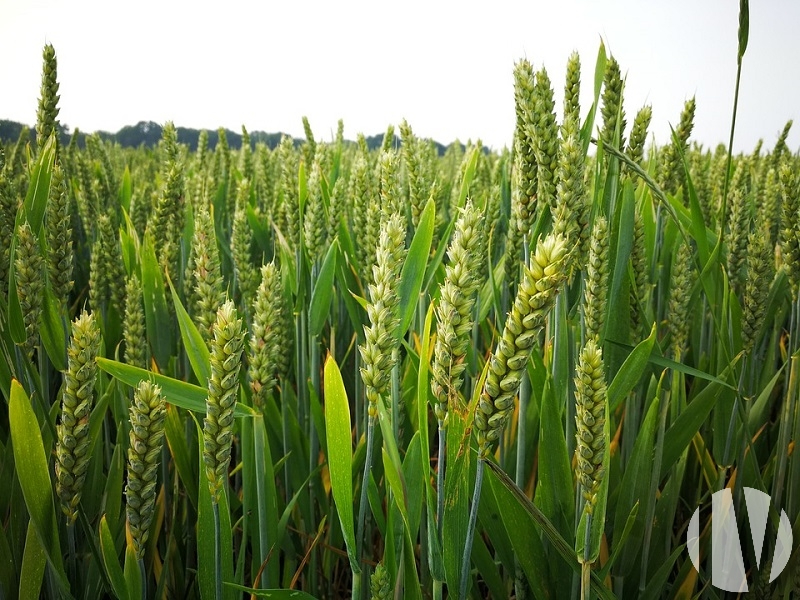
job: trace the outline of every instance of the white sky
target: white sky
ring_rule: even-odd
[[[654,105],[651,131],[661,144],[668,139],[670,123],[676,124],[684,101],[695,94],[698,102],[693,139],[712,146],[728,140],[736,69],[738,0],[543,0],[486,2],[419,0],[392,2],[348,0],[328,1],[203,1],[0,0],[0,116],[34,125],[40,84],[42,46],[49,41],[56,48],[61,96],[60,121],[72,129],[113,131],[141,120],[174,121],[179,126],[213,129],[219,126],[303,135],[301,116],[308,116],[317,139],[331,139],[339,118],[344,119],[346,138],[379,133],[406,118],[418,135],[446,142],[479,138],[496,149],[510,143],[514,125],[513,66],[520,57],[527,57],[537,70],[544,64],[553,82],[559,111],[567,56],[577,49],[583,65],[582,98],[584,115],[589,106],[595,62],[601,37],[627,74],[625,102],[628,124],[644,102]],[[761,136],[770,149],[788,118],[797,121],[788,143],[792,151],[800,147],[800,2],[793,0],[752,1],[749,47],[744,59],[735,149],[750,151]]]

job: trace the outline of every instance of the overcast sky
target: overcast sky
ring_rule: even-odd
[[[282,131],[302,137],[302,115],[308,116],[317,139],[331,139],[339,117],[344,120],[346,137],[378,133],[406,118],[418,135],[446,142],[479,138],[494,149],[510,144],[514,126],[513,69],[515,61],[527,56],[537,70],[545,65],[556,89],[556,103],[560,110],[566,61],[573,49],[579,52],[583,66],[582,111],[588,111],[596,55],[602,38],[626,75],[625,107],[629,122],[644,103],[653,104],[652,133],[660,143],[668,139],[670,123],[676,124],[684,101],[694,94],[698,102],[693,139],[712,146],[728,140],[735,79],[738,17],[738,0],[578,0],[509,2],[427,1],[384,2],[377,0],[223,2],[70,0],[0,0],[0,117],[35,124],[43,44],[52,43],[56,49],[61,96],[59,119],[71,129],[113,131],[141,120],[174,121],[177,126]],[[752,1],[749,47],[744,59],[735,149],[749,151],[761,137],[770,149],[787,119],[800,119],[800,2],[793,0]],[[788,140],[793,151],[800,147],[800,121]]]

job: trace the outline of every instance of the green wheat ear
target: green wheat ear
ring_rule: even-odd
[[[624,141],[625,119],[623,107],[623,97],[624,81],[621,75],[620,67],[615,57],[609,57],[604,77],[604,89],[602,97],[602,107],[601,112],[603,120],[601,138],[604,144],[619,148],[623,146]],[[619,125],[619,137],[615,132]]]
[[[580,89],[581,67],[580,58],[578,53],[575,50],[568,58],[564,98],[563,123],[571,122],[580,124]]]
[[[524,276],[518,288],[512,309],[507,317],[503,333],[491,358],[488,373],[475,414],[474,422],[479,448],[479,454],[483,459],[488,456],[494,443],[499,440],[506,422],[512,411],[524,368],[543,325],[547,314],[554,304],[559,289],[566,279],[565,262],[567,255],[567,247],[564,238],[552,234],[539,242],[530,262],[530,268],[524,266]]]
[[[217,503],[227,477],[227,470],[230,460],[233,432],[234,410],[239,390],[239,371],[241,366],[244,341],[243,327],[232,302],[228,301],[219,309],[213,329],[214,338],[210,347],[211,363],[211,376],[208,381],[208,392],[203,432],[206,473],[213,502]]]
[[[194,301],[193,312],[198,323],[198,328],[207,344],[213,337],[213,327],[218,309],[225,301],[226,287],[221,271],[221,263],[213,219],[206,206],[200,206],[195,215],[195,228],[192,241],[191,258],[191,279],[193,287],[191,297]]]
[[[310,168],[307,186],[308,194],[304,209],[303,222],[304,239],[309,258],[312,264],[323,259],[326,246],[328,230],[322,191],[322,168],[318,159],[308,167]]]
[[[41,87],[39,102],[37,113],[36,136],[37,149],[41,149],[51,134],[57,131],[57,118],[59,113],[58,102],[60,97],[58,93],[59,87],[57,79],[57,61],[54,47],[50,44],[46,44],[43,50],[43,67]]]
[[[18,229],[15,259],[15,271],[17,291],[22,312],[26,338],[22,346],[27,356],[31,357],[35,348],[39,342],[39,318],[41,313],[44,288],[44,260],[41,255],[38,240],[26,220]]]
[[[371,600],[388,600],[393,597],[389,575],[389,574],[382,562],[376,565],[375,570],[371,576],[370,583]]]
[[[509,228],[508,237],[519,238],[529,236],[536,210],[537,162],[533,134],[533,122],[535,115],[535,99],[534,94],[535,78],[531,63],[523,58],[514,68],[514,88],[516,123],[514,137],[513,178],[512,193],[513,229]],[[517,262],[520,252],[521,246],[511,239],[509,244],[516,253],[512,258]]]
[[[662,159],[660,185],[665,192],[676,194],[679,188],[683,186],[684,174],[681,154],[686,152],[689,138],[693,128],[696,104],[695,99],[692,98],[685,102],[684,108],[681,114],[679,123],[675,131],[679,150],[673,142],[664,147]],[[688,197],[683,200],[688,206]]]
[[[251,254],[252,232],[247,216],[247,207],[251,188],[249,180],[243,179],[239,184],[236,194],[236,209],[234,214],[231,237],[231,252],[233,260],[234,273],[241,299],[241,306],[249,308],[258,285],[258,272],[254,266]]]
[[[558,163],[558,128],[554,111],[553,88],[546,70],[542,68],[536,75],[534,91],[534,114],[532,126],[533,132],[533,146],[537,164],[537,196],[539,205],[549,206],[552,211],[555,207],[556,180]]]
[[[142,558],[154,512],[156,494],[157,476],[163,442],[166,411],[165,399],[158,385],[142,380],[134,392],[134,398],[130,408],[130,420],[131,426],[127,464],[126,507],[127,518],[137,560]]]
[[[177,281],[177,272],[176,267],[179,256],[180,246],[180,238],[184,223],[184,175],[177,138],[177,131],[172,122],[168,122],[163,129],[162,147],[166,158],[163,175],[165,182],[155,207],[155,211],[150,227],[152,238],[159,246],[160,254],[160,263],[173,279]]]
[[[633,277],[629,291],[631,314],[631,335],[634,342],[638,343],[645,317],[644,307],[646,306],[648,292],[650,288],[645,243],[644,221],[640,210],[636,207],[634,217],[634,235],[631,250],[631,262]]]
[[[406,256],[405,239],[406,229],[402,217],[395,213],[388,218],[381,231],[377,252],[377,259],[373,271],[373,282],[369,287],[369,301],[367,308],[370,325],[364,328],[365,343],[359,347],[362,359],[361,375],[365,385],[370,418],[376,418],[378,411],[377,404],[386,393],[390,382],[390,376],[394,359],[393,352],[397,345],[395,330],[399,321],[399,303],[398,286],[401,268]]]
[[[430,183],[427,179],[422,158],[422,143],[414,135],[411,126],[404,119],[400,126],[402,141],[401,151],[408,182],[408,194],[411,211],[411,224],[417,228],[424,206],[429,194]]]
[[[134,274],[128,279],[126,287],[126,299],[125,316],[123,326],[123,338],[125,343],[124,358],[126,363],[143,369],[147,369],[147,342],[145,332],[145,315],[143,301],[143,290],[138,277]]]
[[[55,296],[65,307],[68,303],[69,295],[73,286],[72,276],[73,268],[73,248],[71,222],[71,216],[69,212],[69,201],[64,172],[57,162],[53,168],[49,198],[46,215],[46,229],[48,252],[48,269],[50,281]]]
[[[644,149],[647,139],[648,130],[652,117],[652,106],[646,105],[638,111],[634,120],[627,148],[625,153],[637,164],[641,167],[644,155]],[[623,169],[628,169],[627,165],[623,165]]]
[[[742,331],[742,340],[743,350],[746,354],[751,353],[756,343],[758,334],[764,321],[770,286],[773,277],[774,251],[770,239],[769,223],[765,223],[748,235],[747,256],[747,275],[743,300]]]
[[[693,262],[691,245],[681,239],[672,263],[671,282],[668,304],[668,328],[670,332],[670,346],[675,360],[679,361],[685,350],[688,340],[691,323],[691,311],[690,298],[696,275]]]
[[[562,138],[559,149],[555,207],[551,211],[553,218],[553,231],[565,238],[570,249],[569,272],[581,267],[585,259],[581,251],[581,239],[584,229],[588,229],[590,207],[586,197],[584,182],[584,158],[579,137],[579,122],[575,120],[573,114],[562,125]]]
[[[253,306],[253,318],[252,333],[249,344],[249,377],[255,403],[260,406],[276,383],[276,377],[281,369],[283,355],[288,352],[284,338],[284,324],[288,312],[286,308],[281,286],[280,273],[273,262],[261,267],[261,282],[257,290]]]
[[[584,306],[586,339],[594,339],[599,346],[602,338],[607,308],[608,253],[609,243],[607,219],[600,214],[595,220],[590,240],[590,247],[588,261],[586,268],[587,276]]]
[[[575,383],[576,387],[575,396],[576,400],[577,476],[583,490],[583,494],[587,502],[586,509],[590,514],[595,504],[600,484],[604,476],[603,459],[607,450],[604,430],[607,408],[607,399],[602,352],[595,339],[589,338],[582,351],[576,370]]]
[[[448,250],[449,263],[446,268],[445,279],[440,289],[440,300],[436,309],[437,331],[432,370],[432,389],[436,402],[434,406],[437,419],[442,423],[447,414],[449,404],[457,399],[463,380],[463,374],[466,367],[464,360],[473,326],[472,312],[475,301],[475,294],[482,281],[477,277],[483,256],[482,213],[469,200],[456,224],[455,232]]]
[[[71,525],[76,520],[78,507],[89,461],[89,418],[93,403],[93,393],[97,372],[95,360],[101,344],[101,335],[94,314],[84,311],[73,321],[72,334],[68,350],[68,363],[63,391],[60,422],[57,427],[56,458],[55,464],[56,488],[63,512]]]
[[[107,214],[101,214],[98,219],[98,235],[93,245],[90,260],[90,268],[89,293],[90,305],[93,311],[104,310],[113,305],[121,315],[124,310],[125,278],[119,239],[110,218]]]

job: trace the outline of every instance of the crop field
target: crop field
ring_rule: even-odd
[[[692,140],[695,99],[674,116],[672,142],[659,147],[649,141],[651,107],[624,114],[624,69],[602,45],[590,69],[574,53],[566,65],[536,65],[522,58],[513,67],[516,126],[511,149],[488,151],[479,141],[450,144],[442,154],[406,122],[388,127],[380,147],[345,140],[342,121],[333,140],[319,140],[304,117],[305,141],[254,142],[243,127],[240,150],[202,132],[196,148],[179,141],[177,127],[166,122],[157,148],[127,148],[94,134],[62,144],[58,137],[59,88],[55,48],[45,45],[36,127],[0,148],[0,599],[191,598],[411,598],[647,598],[800,598],[800,534],[800,381],[800,157],[785,144],[791,125],[745,154],[733,155],[728,144],[709,149]],[[719,498],[728,499],[741,537],[741,587],[725,592],[720,571],[732,549],[717,544]],[[752,532],[754,490],[771,496],[762,537]],[[741,2],[739,66],[747,48],[747,2]],[[582,84],[593,91],[590,107],[578,103]],[[553,89],[564,85],[564,105],[556,111]]]

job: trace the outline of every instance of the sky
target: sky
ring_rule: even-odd
[[[739,1],[735,0],[544,0],[479,2],[442,0],[370,1],[215,1],[0,0],[0,117],[34,125],[41,78],[42,48],[47,42],[55,46],[61,95],[59,120],[70,129],[115,131],[144,119],[192,128],[279,131],[303,137],[302,117],[307,115],[317,140],[331,140],[341,117],[347,139],[380,133],[406,119],[417,135],[442,142],[476,140],[496,149],[510,145],[514,127],[513,71],[515,62],[526,57],[536,70],[545,67],[554,85],[556,106],[560,114],[567,58],[577,50],[582,62],[582,111],[585,116],[591,103],[595,63],[601,41],[619,63],[626,78],[624,104],[629,126],[641,105],[652,104],[651,140],[666,143],[686,100],[695,95],[697,106],[693,139],[710,148],[728,141],[735,85]],[[770,149],[788,119],[800,120],[800,35],[800,1],[770,0],[751,2],[749,46],[744,56],[734,150],[749,152],[761,137]],[[787,141],[793,152],[800,148],[800,121]]]

